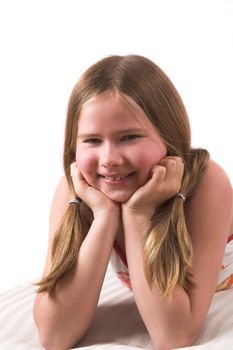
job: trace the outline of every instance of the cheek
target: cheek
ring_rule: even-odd
[[[91,152],[83,150],[81,152],[80,148],[79,150],[76,150],[76,160],[77,166],[79,169],[82,175],[88,184],[93,187],[96,187],[96,182],[97,180],[96,175],[97,167],[98,161],[97,163],[96,155]]]
[[[159,163],[161,159],[165,157],[167,153],[166,148],[162,147],[161,149],[157,149],[154,147],[150,148],[150,146],[147,150],[141,153],[139,158],[139,155],[138,154],[137,161],[138,165],[139,165],[141,170],[141,174],[144,179],[144,181],[146,181],[150,178],[151,174],[151,168],[155,165]]]
[[[76,152],[76,162],[77,166],[83,177],[89,185],[95,187],[95,183],[96,181],[94,177],[93,178],[93,174],[95,174],[95,167],[94,163],[93,158],[86,154],[86,152]]]
[[[77,150],[76,153],[76,162],[79,169],[83,175],[86,173],[90,172],[91,167],[93,167],[93,157],[91,157],[91,155],[86,152],[80,151],[82,150]]]
[[[154,165],[159,163],[161,159],[165,157],[167,152],[166,153],[166,149],[162,148],[163,149],[157,149],[154,147],[147,147],[147,148],[142,151],[142,152],[135,155],[135,159],[141,166],[141,167],[146,169],[150,168]]]

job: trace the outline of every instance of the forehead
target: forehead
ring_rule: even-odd
[[[109,127],[113,129],[122,128],[127,127],[125,128],[136,127],[146,129],[150,129],[151,131],[155,131],[155,127],[151,123],[141,108],[130,97],[116,93],[111,92],[108,92],[92,98],[85,103],[82,107],[79,115],[78,126],[79,131],[82,131],[79,129],[89,128],[93,129],[97,125],[101,126],[103,129]]]

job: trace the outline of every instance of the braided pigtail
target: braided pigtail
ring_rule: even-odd
[[[173,289],[177,283],[187,290],[195,285],[192,281],[192,277],[189,271],[192,265],[192,258],[193,254],[191,238],[187,229],[185,217],[185,204],[182,198],[175,196],[160,207],[154,217],[151,231],[146,239],[144,247],[144,257],[145,275],[150,286],[154,281],[164,297],[170,297]],[[202,176],[209,158],[209,153],[205,150],[197,149],[191,151],[190,155],[187,160],[184,175],[182,182],[181,191],[189,199]]]

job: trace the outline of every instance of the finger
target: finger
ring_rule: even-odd
[[[177,157],[176,159],[168,159],[167,161],[164,165],[166,168],[166,175],[164,183],[166,187],[170,189],[171,193],[175,193],[179,191],[181,186],[183,175],[184,170],[184,166],[182,161],[181,159]]]
[[[79,197],[81,197],[83,192],[86,191],[89,186],[88,185],[77,166],[76,162],[73,162],[70,166],[70,171],[71,177],[76,195]]]
[[[77,162],[73,162],[70,166],[70,173],[71,177],[75,177],[77,174],[77,169],[78,171],[76,163]]]
[[[184,170],[184,164],[181,158],[179,157],[173,157],[173,161],[174,160],[176,165],[174,169],[175,174],[180,178],[182,179]]]
[[[77,164],[78,163],[74,162],[70,165],[70,172],[73,182],[76,181],[77,183],[77,180],[80,181],[84,180],[84,178],[77,166]]]
[[[162,158],[159,163],[160,164],[167,161],[168,160],[175,160],[177,162],[183,162],[181,157],[177,156],[167,156],[163,158]]]
[[[161,184],[164,182],[164,178],[166,173],[166,169],[164,167],[157,165],[156,165],[152,167],[151,171],[152,175],[150,179],[146,182],[147,183],[137,190],[143,192],[143,196],[147,195],[148,193],[150,194],[152,193],[154,188],[160,188]]]
[[[166,157],[161,159],[159,163],[161,165],[165,166],[165,165],[170,163],[170,161],[172,165],[172,163],[179,164],[183,164],[183,162],[181,158],[177,156],[168,156]]]
[[[183,175],[184,165],[182,159],[179,157],[175,156],[173,157],[168,157],[164,158],[159,162],[166,168],[167,172],[166,173],[166,177],[171,177],[175,175],[179,177]]]
[[[163,182],[166,175],[166,168],[164,166],[158,165],[154,165],[156,166],[153,166],[151,170],[152,174],[152,178],[153,182],[155,181],[159,183]]]
[[[168,179],[173,178],[176,172],[177,168],[177,163],[175,159],[168,159],[168,161],[167,159],[165,163],[164,161],[164,166],[166,169],[166,179]]]

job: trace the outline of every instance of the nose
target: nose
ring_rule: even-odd
[[[124,161],[124,157],[120,147],[115,144],[105,143],[101,149],[100,159],[99,162],[100,162],[100,166],[107,168],[111,168],[113,167],[122,165]]]

